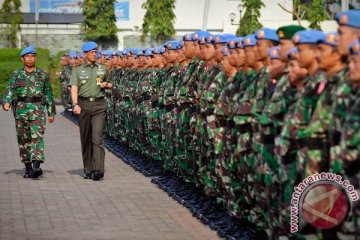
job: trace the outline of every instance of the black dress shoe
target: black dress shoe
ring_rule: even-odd
[[[84,174],[83,178],[86,179],[92,179],[92,173],[84,173]]]
[[[31,178],[35,178],[33,179],[37,178],[43,174],[43,172],[41,168],[36,168],[38,169],[34,169],[31,175]]]
[[[104,177],[104,173],[100,172],[99,170],[95,170],[92,174],[92,178],[94,181],[98,181],[102,178]]]

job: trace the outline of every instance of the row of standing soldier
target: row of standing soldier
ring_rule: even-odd
[[[351,10],[337,15],[338,33],[325,33],[293,25],[281,27],[276,30],[263,28],[246,37],[236,37],[230,34],[213,35],[205,31],[198,31],[184,36],[181,42],[169,41],[159,48],[145,49],[127,49],[123,51],[105,51],[98,59],[107,66],[114,86],[113,90],[107,93],[107,112],[106,132],[112,137],[149,158],[160,161],[165,169],[173,172],[185,181],[200,187],[209,196],[215,197],[219,203],[226,207],[231,215],[237,218],[246,218],[274,238],[284,235],[299,236],[290,234],[290,201],[295,186],[304,178],[318,172],[334,172],[347,178],[359,190],[359,117],[359,113],[360,53],[359,39],[360,33],[360,11]],[[337,239],[337,231],[342,227],[322,231],[323,239]],[[62,76],[65,91],[69,68],[65,69]],[[350,221],[354,220],[357,214],[355,205],[353,211],[355,215]],[[69,102],[64,90],[65,104]]]

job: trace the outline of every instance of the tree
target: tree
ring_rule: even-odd
[[[2,17],[1,22],[5,23],[8,25],[7,26],[3,31],[1,35],[3,35],[11,48],[13,48],[17,46],[18,39],[17,38],[17,32],[21,29],[20,25],[22,21],[22,16],[20,10],[21,4],[21,0],[5,0],[2,5],[2,7],[0,11],[1,19]]]
[[[245,35],[253,33],[258,29],[262,27],[262,25],[259,21],[258,18],[261,16],[260,9],[265,6],[263,2],[260,0],[243,0],[245,9],[245,13],[240,22],[239,28],[237,30],[236,35],[241,36],[245,36]]]
[[[301,26],[301,20],[308,20],[310,23],[309,28],[321,30],[320,22],[331,18],[330,17],[329,15],[326,11],[324,0],[304,1],[306,0],[293,0],[293,10],[291,11],[287,9],[282,5],[279,2],[278,4],[283,10],[293,15],[297,20],[299,25]]]
[[[308,20],[310,23],[309,28],[321,30],[321,28],[320,23],[325,20],[328,19],[325,11],[324,2],[323,0],[314,0],[312,1],[307,13],[308,15]]]
[[[142,8],[147,10],[143,19],[141,40],[144,41],[146,36],[150,33],[150,38],[154,39],[158,44],[162,43],[167,39],[173,36],[176,32],[174,27],[175,17],[173,10],[175,7],[175,0],[148,0],[142,4]]]
[[[94,41],[98,43],[100,50],[104,44],[117,44],[118,40],[117,35],[117,30],[115,12],[114,8],[114,4],[115,0],[84,0],[83,5],[82,4],[83,10],[84,20],[81,26],[83,31],[85,32],[84,39],[86,41]]]

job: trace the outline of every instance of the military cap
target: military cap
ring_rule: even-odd
[[[236,47],[237,48],[244,48],[244,37],[237,37],[236,39],[235,37]]]
[[[301,44],[317,44],[320,39],[324,37],[325,34],[323,32],[316,30],[305,30],[297,32],[294,36],[293,39],[294,44],[298,45]]]
[[[278,42],[279,40],[279,39],[276,33],[276,30],[267,28],[260,28],[262,29],[258,29],[255,33],[255,36],[257,40],[261,40],[264,39]]]
[[[338,34],[335,32],[331,32],[323,35],[321,39],[319,39],[318,43],[321,43],[329,45],[335,47],[337,46],[337,38]]]
[[[224,57],[225,56],[230,56],[231,53],[230,52],[229,48],[227,46],[223,46],[221,49],[221,51]]]
[[[153,50],[153,54],[163,54],[165,52],[165,48],[161,46],[161,47],[156,48]]]
[[[86,52],[97,49],[98,46],[97,43],[90,41],[91,42],[86,42],[82,47],[82,51],[85,52]]]
[[[177,41],[169,41],[167,42],[165,47],[169,50],[176,50],[181,48],[182,47],[180,43]]]
[[[127,56],[131,56],[132,52],[130,51],[133,49],[127,48],[123,50],[123,56],[126,55]]]
[[[182,41],[193,41],[194,39],[193,40],[194,34],[195,33],[189,33],[185,34],[182,38]]]
[[[205,38],[209,35],[211,35],[210,32],[204,31],[196,31],[193,35],[193,41],[198,41],[200,38],[205,37]]]
[[[70,50],[69,52],[69,56],[72,58],[77,58],[78,56],[77,52],[73,50]]]
[[[360,55],[360,40],[356,40],[354,41],[350,44],[349,51],[350,55]]]
[[[347,10],[349,11],[344,11],[337,14],[336,16],[336,20],[339,25],[349,26],[352,27],[356,28],[360,28],[360,10]]]
[[[267,54],[270,58],[271,59],[279,59],[280,57],[280,50],[279,52],[280,48],[278,46],[274,46],[274,47],[269,48],[267,52]]]
[[[212,43],[215,44],[228,43],[231,39],[236,37],[235,35],[231,34],[216,34],[218,35],[214,35],[211,40]]]
[[[123,57],[123,51],[121,50],[116,50],[116,54],[120,57]]]
[[[293,47],[295,48],[291,48],[287,53],[287,56],[289,60],[297,60],[299,56],[297,55],[299,54],[298,49],[297,47]]]
[[[106,50],[104,51],[105,55],[105,56],[107,60],[113,57],[114,53],[114,51],[109,49],[110,50]]]
[[[29,46],[25,48],[21,51],[20,56],[22,57],[28,54],[36,54],[36,47],[34,46]]]
[[[102,55],[101,52],[97,52],[97,59],[100,59]]]
[[[257,42],[254,34],[250,34],[250,35],[245,36],[243,42],[244,47],[252,46],[256,46],[256,42]]]
[[[276,31],[279,38],[280,39],[287,39],[292,40],[292,39],[295,34],[296,33],[300,31],[306,30],[307,29],[303,27],[298,25],[286,25],[288,26],[283,26],[277,29],[277,31]]]
[[[144,49],[144,56],[153,56],[153,52],[152,49]]]

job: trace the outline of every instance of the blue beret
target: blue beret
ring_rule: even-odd
[[[255,34],[256,39],[259,40],[264,39],[278,42],[279,40],[276,30],[267,28],[260,28],[262,29],[258,29]]]
[[[350,45],[349,50],[350,55],[360,55],[360,41],[358,40],[353,41]]]
[[[338,34],[335,32],[329,32],[331,33],[324,34],[322,38],[320,39],[319,39],[318,43],[322,43],[335,47],[337,46],[337,38]]]
[[[70,57],[73,58],[77,58],[78,56],[77,52],[73,50],[70,50],[69,53]]]
[[[193,40],[194,34],[195,33],[189,33],[185,34],[182,38],[182,41],[193,41],[194,39]]]
[[[230,56],[231,53],[230,52],[229,48],[227,46],[223,46],[221,49],[221,51],[224,57],[225,56]]]
[[[217,34],[219,35],[214,35],[211,41],[214,44],[228,43],[232,38],[236,37],[235,35],[231,34]]]
[[[153,50],[153,54],[163,54],[165,52],[165,48],[161,46],[161,47],[156,48]]]
[[[144,56],[153,56],[153,53],[152,49],[145,49],[144,52]]]
[[[319,40],[323,38],[325,34],[323,32],[316,30],[304,30],[296,33],[293,38],[293,41],[295,45],[302,44],[317,44]]]
[[[210,32],[206,31],[196,31],[193,35],[193,41],[197,41],[201,38],[203,37],[207,38],[208,35],[211,35]]]
[[[292,48],[287,52],[287,56],[289,60],[297,60],[298,58],[298,52],[299,54],[298,49],[299,48],[295,47],[293,48]]]
[[[271,59],[279,59],[280,55],[280,51],[279,53],[280,48],[277,46],[273,47],[272,47],[268,49],[267,54],[270,58]]]
[[[127,48],[123,50],[123,55],[130,56],[131,56],[131,49],[129,48]]]
[[[228,44],[227,44],[229,49],[242,48],[243,48],[243,43],[242,43],[244,38],[242,37],[236,37],[232,38],[228,40]]]
[[[250,34],[250,35],[245,36],[243,42],[244,47],[252,46],[256,46],[256,42],[257,42],[254,34]]]
[[[29,46],[25,48],[21,51],[20,56],[22,57],[28,54],[36,54],[36,47],[34,46]]]
[[[120,57],[123,57],[123,51],[121,50],[116,50],[116,54]]]
[[[344,11],[337,14],[336,16],[336,20],[339,25],[343,25],[358,28],[360,28],[360,10],[347,10],[349,11]]]
[[[167,48],[169,50],[176,50],[181,48],[182,47],[180,43],[181,42],[175,41],[171,40],[173,41],[167,41],[166,44],[165,48]]]
[[[102,56],[101,52],[97,52],[97,59],[100,59]]]
[[[85,52],[87,52],[92,50],[97,49],[98,46],[97,43],[93,42],[86,42],[82,47],[82,51]]]

